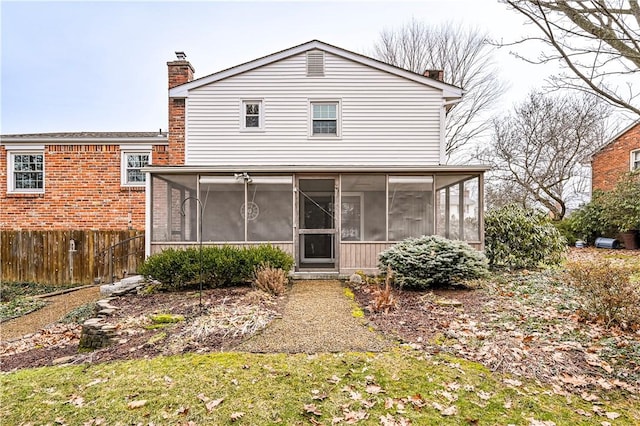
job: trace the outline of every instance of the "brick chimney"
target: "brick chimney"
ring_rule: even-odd
[[[185,98],[173,98],[169,97],[168,120],[169,165],[183,165],[185,161],[184,155],[185,151]],[[175,52],[177,60],[169,62],[167,62],[168,70],[168,89],[193,81],[194,76],[194,70],[191,64],[186,60],[186,56],[184,52]]]
[[[425,76],[429,78],[434,79],[438,81],[444,82],[444,71],[442,70],[425,70],[423,74]]]

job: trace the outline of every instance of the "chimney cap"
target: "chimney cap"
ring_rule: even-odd
[[[177,51],[175,52],[177,59],[182,61],[186,60],[186,56],[185,52],[181,51]]]

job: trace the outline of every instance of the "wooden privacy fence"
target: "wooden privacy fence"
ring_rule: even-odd
[[[131,230],[119,231],[67,231],[17,231],[1,230],[0,235],[0,281],[31,282],[54,284],[66,284],[70,283],[89,284],[111,281],[110,273],[117,278],[130,274],[134,274],[144,259],[144,232]],[[110,258],[113,263],[109,264]]]

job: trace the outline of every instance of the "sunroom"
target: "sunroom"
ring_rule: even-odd
[[[334,170],[316,168],[301,170],[246,168],[241,170],[160,166],[147,168],[147,255],[170,247],[183,248],[195,245],[253,245],[269,243],[291,254],[295,259],[295,272],[348,275],[359,269],[371,273],[377,271],[377,257],[381,251],[403,239],[433,234],[464,241],[478,249],[483,249],[483,174],[486,168],[482,166],[386,169],[359,168]]]

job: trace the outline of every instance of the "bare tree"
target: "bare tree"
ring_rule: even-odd
[[[497,69],[492,60],[493,47],[487,43],[487,34],[475,28],[468,28],[452,23],[446,23],[435,27],[413,20],[399,28],[382,31],[373,49],[373,56],[384,62],[421,74],[428,70],[443,70],[445,82],[463,88],[466,92],[462,102],[454,105],[448,113],[446,127],[446,152],[448,156],[472,140],[486,133],[490,127],[489,113],[497,100],[504,92],[506,88],[499,78]]]
[[[562,219],[567,211],[567,203],[573,194],[585,190],[588,185],[584,164],[593,152],[603,145],[605,138],[605,122],[610,107],[592,94],[566,95],[552,96],[533,91],[525,101],[514,107],[511,114],[493,121],[493,144],[482,155],[483,160],[492,165],[500,186],[512,192],[511,198],[526,205],[538,205],[548,209],[554,219]]]
[[[516,52],[515,56],[535,64],[558,62],[562,65],[565,71],[559,75],[550,77],[549,81],[554,88],[566,88],[590,91],[615,106],[640,115],[640,7],[637,0],[575,0],[571,1],[515,0],[504,0],[514,10],[527,17],[537,30],[538,35],[526,37],[520,40],[502,45],[515,45],[534,40],[541,42],[547,47],[537,58],[527,58]]]

